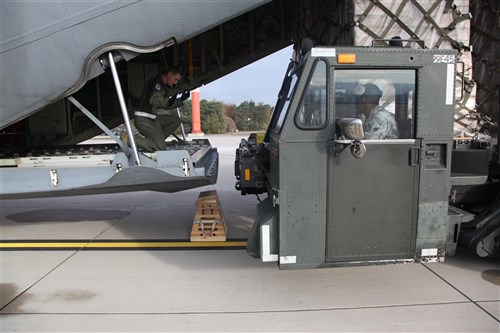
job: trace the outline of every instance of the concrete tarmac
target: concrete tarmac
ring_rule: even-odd
[[[230,239],[240,239],[248,237],[255,215],[257,201],[255,196],[241,196],[234,188],[233,164],[235,150],[242,135],[207,136],[220,152],[219,182],[215,185],[177,193],[137,192],[105,195],[1,201],[1,241],[67,241],[69,245],[82,242],[82,247],[63,250],[12,250],[0,252],[1,284],[0,332],[252,332],[373,331],[410,332],[500,332],[500,260],[474,257],[459,248],[455,257],[447,257],[444,263],[412,264],[280,271],[275,263],[263,263],[248,256],[244,249],[198,249],[124,250],[110,249],[88,250],[84,245],[104,241],[153,241],[189,239],[194,213],[195,202],[200,192],[216,189],[220,198]]]

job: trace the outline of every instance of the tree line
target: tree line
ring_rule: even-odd
[[[253,101],[246,101],[237,106],[234,104],[227,104],[215,100],[209,101],[202,99],[200,103],[201,129],[205,134],[219,134],[228,132],[243,131],[258,131],[266,129],[270,119],[273,109],[269,104],[257,103]],[[192,128],[192,108],[191,99],[184,101],[183,107],[179,107],[184,128],[186,133],[190,133]]]

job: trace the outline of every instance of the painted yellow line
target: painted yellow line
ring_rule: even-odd
[[[162,242],[125,242],[40,242],[0,243],[0,249],[11,249],[18,248],[16,249],[29,248],[50,248],[54,249],[59,248],[69,248],[73,249],[86,248],[94,248],[92,249],[101,248],[187,248],[232,247],[246,247],[246,241],[209,242],[211,241],[203,242],[190,242],[186,241]]]
[[[89,243],[65,243],[41,242],[38,242],[34,243],[2,243],[0,244],[0,248],[36,248],[40,247],[47,248],[80,248],[84,247]]]

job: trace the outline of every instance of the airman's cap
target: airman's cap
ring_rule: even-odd
[[[382,96],[382,92],[376,85],[369,83],[362,85],[358,85],[354,90],[354,94],[357,96],[375,96],[379,98]]]

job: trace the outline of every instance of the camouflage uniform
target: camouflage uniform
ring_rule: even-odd
[[[169,97],[173,88],[163,84],[161,74],[155,78],[147,82],[140,98],[140,109],[135,111],[135,123],[137,130],[145,137],[135,136],[136,142],[138,147],[146,151],[153,152],[159,150],[166,150],[165,140],[180,126],[181,120],[176,112],[176,108],[182,105],[183,101],[174,97]]]
[[[368,117],[364,123],[365,139],[369,140],[384,139],[399,139],[399,133],[395,119],[394,115],[389,112],[380,106],[376,106],[370,113]]]

